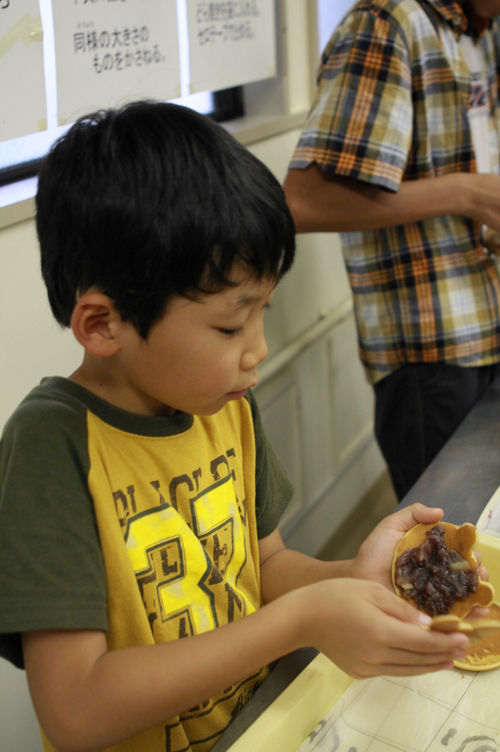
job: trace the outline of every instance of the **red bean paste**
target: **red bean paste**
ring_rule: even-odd
[[[426,532],[426,539],[421,545],[407,550],[397,559],[395,581],[405,599],[413,599],[418,608],[432,616],[449,613],[455,602],[465,600],[471,592],[477,592],[478,577],[477,570],[472,570],[468,561],[455,549],[448,551],[444,541],[444,529],[442,525],[438,525]]]

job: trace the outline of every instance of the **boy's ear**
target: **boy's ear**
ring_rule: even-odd
[[[76,304],[71,319],[71,327],[76,339],[89,353],[101,357],[110,357],[120,349],[119,336],[120,327],[123,323],[119,314],[116,310],[112,300],[108,296],[98,292],[91,292],[81,295]]]

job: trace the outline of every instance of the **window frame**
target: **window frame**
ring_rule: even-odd
[[[207,113],[208,117],[212,118],[217,122],[236,119],[244,116],[244,108],[243,87],[239,86],[223,90],[212,92],[213,110]],[[37,175],[43,161],[43,156],[36,159],[2,168],[0,168],[0,186],[3,186],[33,177]]]

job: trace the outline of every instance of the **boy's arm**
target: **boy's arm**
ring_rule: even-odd
[[[259,540],[260,569],[261,577],[261,593],[263,604],[268,603],[286,593],[298,588],[327,579],[346,577],[350,577],[351,561],[322,561],[285,547],[279,529],[276,530],[265,538]]]
[[[405,181],[401,184],[398,193],[393,193],[354,179],[343,177],[331,178],[314,163],[306,169],[289,169],[284,185],[284,191],[298,232],[341,232],[373,230],[449,215],[466,216],[500,232],[500,176],[491,174],[455,173],[433,178]]]
[[[324,562],[285,548],[278,529],[269,536],[259,541],[259,546],[261,565],[261,588],[264,604],[295,588],[330,578],[351,577],[379,582],[392,591],[391,572],[393,553],[403,534],[418,523],[437,523],[444,516],[441,509],[427,507],[421,504],[415,504],[410,507],[404,508],[385,518],[375,529],[362,545],[358,554],[354,560]]]
[[[339,579],[324,581],[290,592],[249,616],[213,631],[173,642],[107,652],[104,633],[95,631],[56,631],[27,633],[23,640],[26,669],[34,706],[45,733],[60,752],[96,752],[158,724],[198,704],[277,658],[300,647],[312,646],[323,652],[348,673],[358,678],[381,674],[412,675],[451,667],[454,655],[462,657],[468,641],[465,635],[432,633],[421,628],[419,612],[378,584],[360,580]]]
[[[108,651],[104,632],[93,630],[60,630],[31,632],[23,634],[23,653],[31,695],[38,718],[47,736],[60,752],[96,752],[168,720],[211,697],[303,644],[293,602],[300,599],[293,594],[287,601],[278,601],[269,607],[223,627],[195,636],[167,643]]]
[[[31,632],[23,635],[24,660],[34,705],[44,731],[60,752],[95,752],[161,723],[198,704],[274,660],[300,647],[312,646],[323,652],[349,674],[359,678],[381,674],[410,675],[451,667],[453,657],[461,656],[468,641],[465,635],[432,633],[421,628],[423,615],[379,583],[345,577],[347,563],[319,562],[283,549],[278,535],[273,534],[261,542],[263,597],[270,602],[255,613],[213,631],[172,642],[107,652],[105,633],[93,630]]]
[[[358,554],[353,560],[324,562],[285,548],[278,529],[269,536],[259,541],[261,565],[261,589],[263,602],[267,603],[285,593],[297,588],[330,578],[342,578],[346,577],[368,580],[379,583],[393,593],[391,574],[393,554],[403,535],[417,524],[439,523],[444,513],[440,508],[431,508],[421,504],[414,504],[397,511],[380,522],[360,547]],[[480,565],[479,574],[483,580],[488,580],[488,571]],[[481,558],[478,552],[474,552],[480,564]]]

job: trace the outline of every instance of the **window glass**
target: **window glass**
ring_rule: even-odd
[[[333,31],[347,11],[354,4],[353,0],[335,0],[333,3],[332,0],[317,0],[318,34],[319,52],[321,53],[325,47]]]

